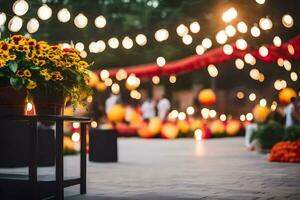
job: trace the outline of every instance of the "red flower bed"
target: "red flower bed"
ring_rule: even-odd
[[[300,138],[298,141],[292,142],[288,141],[282,142],[277,143],[272,149],[270,154],[268,158],[269,160],[269,161],[288,162],[300,162]]]

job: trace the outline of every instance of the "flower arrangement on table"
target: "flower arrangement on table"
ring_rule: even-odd
[[[82,93],[87,95],[92,92],[88,84],[88,72],[89,64],[81,59],[78,50],[71,48],[64,49],[59,45],[50,45],[44,41],[38,41],[32,38],[19,35],[14,35],[1,41],[0,42],[0,83],[3,85],[9,85],[18,90],[24,90],[28,92],[29,96],[33,98],[35,104],[42,99],[49,96],[53,97],[62,96],[67,99],[75,106],[79,103],[83,103]]]

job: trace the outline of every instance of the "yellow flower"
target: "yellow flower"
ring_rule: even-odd
[[[0,68],[1,68],[5,67],[6,63],[4,60],[0,59]]]
[[[52,79],[58,80],[59,81],[63,80],[63,77],[59,71],[56,71],[51,73]]]
[[[31,72],[27,69],[25,70],[24,71],[24,76],[27,77],[31,77],[32,76]]]
[[[32,81],[33,80],[28,79],[28,83],[26,88],[30,90],[31,90],[37,87],[37,86],[36,82]]]
[[[24,71],[22,71],[18,70],[16,74],[18,77],[24,77],[25,75]]]
[[[15,60],[16,59],[16,55],[10,55],[9,58],[9,60]]]
[[[47,74],[48,74],[48,70],[46,69],[44,69],[40,71],[40,74],[43,76]]]

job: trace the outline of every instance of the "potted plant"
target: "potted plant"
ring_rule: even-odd
[[[33,99],[37,114],[48,114],[59,115],[63,114],[63,109],[67,100],[71,102],[75,107],[79,103],[83,103],[82,93],[87,94],[92,92],[87,83],[88,79],[88,70],[89,64],[81,59],[78,51],[72,48],[64,49],[59,45],[50,45],[43,41],[38,41],[34,39],[20,35],[14,35],[0,42],[0,73],[2,88],[8,88],[18,90],[17,94],[22,96],[22,98],[16,98],[23,102],[23,108],[27,92],[29,97]],[[0,89],[1,97],[4,96],[5,91]],[[0,104],[6,104],[6,101],[0,99]],[[14,104],[20,103],[19,101]]]
[[[256,150],[262,153],[266,153],[270,152],[271,148],[277,143],[283,140],[284,132],[284,128],[280,123],[276,122],[270,122],[268,123],[260,125],[257,131],[255,132],[254,133],[251,139],[251,141],[256,140]]]

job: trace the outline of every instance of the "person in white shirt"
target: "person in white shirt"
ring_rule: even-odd
[[[105,112],[108,113],[108,111],[113,105],[117,104],[120,99],[120,98],[119,96],[114,94],[110,94],[110,97],[106,99],[105,104]]]
[[[157,105],[158,115],[158,117],[162,120],[166,120],[168,114],[171,108],[171,104],[169,100],[168,99],[164,97],[165,98],[160,99]]]
[[[144,120],[146,120],[146,121],[154,117],[155,117],[155,103],[154,101],[150,99],[146,99],[141,106],[141,109]]]
[[[296,124],[294,118],[293,120],[293,115],[295,108],[295,104],[297,103],[297,99],[294,97],[292,97],[290,102],[286,107],[284,111],[284,114],[286,118],[285,125],[287,127],[288,127],[292,126]]]

